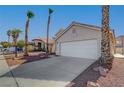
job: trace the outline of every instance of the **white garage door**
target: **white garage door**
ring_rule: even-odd
[[[71,42],[61,43],[60,54],[63,56],[77,57],[82,58],[97,59],[98,57],[98,51],[97,44],[97,40],[87,40],[85,41],[79,41]]]

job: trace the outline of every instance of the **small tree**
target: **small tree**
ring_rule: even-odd
[[[19,35],[22,31],[18,29],[14,29],[12,30],[11,31],[11,35],[13,39],[13,41],[15,48],[15,57],[17,57],[17,40],[19,36]]]
[[[25,44],[25,41],[23,40],[19,40],[17,43],[17,47],[22,48],[24,48]]]
[[[8,43],[10,43],[10,42],[11,30],[9,30],[7,31],[8,39]]]

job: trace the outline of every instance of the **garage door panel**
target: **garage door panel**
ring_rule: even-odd
[[[77,57],[84,58],[97,59],[97,53],[98,55],[97,48],[97,40],[88,40],[86,41],[79,41],[71,42],[61,43],[61,55],[64,56]]]

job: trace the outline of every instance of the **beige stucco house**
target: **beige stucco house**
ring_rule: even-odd
[[[101,28],[96,26],[84,24],[76,22],[72,22],[67,28],[63,30],[64,29],[60,29],[60,30],[61,31],[57,32],[55,42],[56,46],[55,49],[56,55],[66,56],[71,57],[86,58],[91,59],[98,59],[101,55]],[[115,39],[114,31],[112,30],[110,30],[111,46],[111,52],[114,53]]]
[[[47,49],[47,39],[45,38],[36,38],[32,40],[34,44],[34,50],[43,51],[45,52]],[[53,39],[49,39],[48,42],[49,46],[48,44],[49,52],[51,53],[55,53],[55,40]]]

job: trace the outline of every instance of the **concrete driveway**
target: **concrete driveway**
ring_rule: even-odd
[[[6,61],[3,55],[0,55],[0,87],[16,87],[17,85],[13,77],[12,76],[11,71],[10,73],[10,69],[6,62]],[[5,75],[5,74],[7,73],[7,75],[6,76],[2,76]]]
[[[75,78],[89,66],[93,63],[94,63],[95,60],[91,59],[76,58],[70,57],[64,57],[60,56],[62,57],[54,57],[42,60],[35,62],[27,63],[19,66],[13,69],[12,70],[13,73],[17,81],[19,86],[24,87],[55,87],[63,87],[67,85],[67,84]],[[6,75],[7,77],[7,74]]]

